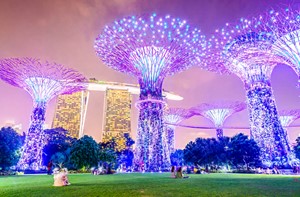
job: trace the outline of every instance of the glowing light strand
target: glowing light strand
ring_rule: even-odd
[[[31,58],[9,58],[0,60],[0,78],[10,84],[24,89],[30,94],[34,101],[34,108],[31,117],[31,121],[29,129],[26,135],[25,142],[21,158],[17,166],[22,169],[30,169],[37,170],[42,167],[42,151],[44,144],[44,139],[43,126],[45,121],[45,117],[47,102],[55,96],[59,94],[64,94],[82,90],[85,89],[86,83],[85,85],[86,80],[84,76],[72,69],[68,69],[59,64],[46,62],[44,63],[37,59]]]

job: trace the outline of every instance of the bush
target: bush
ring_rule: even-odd
[[[10,176],[18,174],[14,171],[8,170],[4,171],[0,171],[0,176]]]
[[[256,173],[255,170],[251,170],[241,169],[235,169],[237,170],[232,170],[232,173],[242,173],[251,174],[255,174]]]

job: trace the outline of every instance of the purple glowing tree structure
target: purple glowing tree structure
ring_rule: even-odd
[[[43,125],[45,121],[45,114],[48,101],[59,94],[71,93],[85,88],[85,77],[79,73],[71,69],[68,69],[59,64],[46,62],[44,63],[37,59],[29,58],[9,58],[0,60],[0,78],[10,84],[22,88],[30,94],[34,102],[34,106],[29,129],[26,135],[25,142],[23,149],[22,155],[17,166],[22,169],[29,169],[38,170],[42,165],[42,151],[44,144]]]
[[[178,108],[168,108],[164,113],[163,119],[166,124],[166,138],[169,152],[172,153],[175,151],[175,135],[174,131],[175,131],[176,124],[179,124],[180,122],[193,116],[193,115],[188,109]]]
[[[288,65],[292,67],[299,77],[300,77],[300,13],[299,9],[293,9],[287,8],[285,9],[281,9],[277,11],[272,10],[265,15],[260,17],[261,24],[259,27],[264,31],[272,33],[275,39],[273,46],[273,52],[284,59]],[[299,80],[300,83],[300,78]]]
[[[272,90],[270,80],[273,69],[278,63],[287,63],[284,59],[272,53],[272,48],[274,41],[274,37],[272,33],[260,30],[261,21],[258,17],[251,20],[241,19],[239,24],[235,25],[226,24],[226,27],[220,30],[216,30],[216,34],[209,40],[211,43],[210,53],[220,53],[219,59],[212,60],[214,56],[206,58],[213,62],[218,60],[218,66],[222,65],[227,69],[238,76],[244,83],[246,91],[248,109],[249,111],[251,137],[257,142],[261,150],[261,159],[264,165],[269,166],[275,164],[286,165],[291,164],[288,159],[289,149],[289,145],[284,136],[284,131],[280,123]]]
[[[246,108],[246,104],[243,102],[236,101],[234,102],[218,102],[210,104],[206,103],[201,104],[195,107],[191,108],[191,111],[196,115],[200,115],[207,118],[208,119],[215,125],[216,129],[216,135],[218,139],[223,138],[223,128],[222,128],[225,121],[228,117],[235,113],[243,110]]]
[[[200,30],[191,28],[185,21],[178,18],[173,18],[169,16],[159,17],[155,14],[138,17],[133,16],[121,19],[104,28],[104,30],[95,41],[95,47],[97,54],[102,60],[106,64],[114,69],[137,77],[139,82],[141,91],[138,106],[140,110],[137,141],[135,153],[135,162],[144,166],[147,171],[157,171],[170,164],[169,157],[165,158],[162,138],[163,134],[163,120],[162,120],[164,104],[162,94],[162,85],[165,77],[184,70],[196,63],[204,55],[202,50],[205,46],[205,37],[200,35]]]
[[[281,123],[281,124],[283,127],[287,127],[291,125],[290,124],[299,118],[300,118],[300,109],[295,109],[293,110],[283,110],[279,111],[279,119]],[[287,132],[287,128],[285,128],[285,135],[288,141],[289,141],[288,133]]]

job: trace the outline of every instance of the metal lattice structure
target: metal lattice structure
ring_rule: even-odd
[[[275,40],[273,33],[260,29],[262,23],[260,16],[249,20],[243,18],[236,24],[227,24],[224,28],[217,30],[215,34],[209,41],[212,47],[208,51],[219,56],[217,65],[237,75],[244,83],[246,91],[247,101],[250,119],[250,130],[251,136],[258,144],[261,150],[261,159],[264,165],[268,166],[275,165],[292,165],[287,155],[290,153],[290,147],[284,136],[284,131],[280,123],[270,82],[271,74],[275,66],[280,63],[286,63],[286,60],[273,53],[273,44]],[[213,62],[209,56],[207,63]]]
[[[34,108],[31,117],[31,121],[29,129],[26,135],[25,144],[23,148],[22,155],[17,166],[22,169],[30,169],[37,170],[42,167],[42,151],[44,144],[44,138],[43,127],[45,120],[46,109],[48,101],[57,95],[70,93],[81,90],[85,88],[85,77],[76,71],[75,70],[66,68],[61,65],[56,63],[42,62],[40,60],[32,58],[9,58],[0,60],[0,78],[11,85],[22,88],[30,94],[34,101]]]
[[[173,18],[169,16],[160,17],[155,14],[150,15],[127,17],[117,21],[105,27],[102,33],[95,39],[95,47],[97,54],[105,64],[118,71],[132,75],[138,78],[141,90],[140,97],[138,104],[140,111],[138,127],[138,134],[136,143],[135,160],[136,165],[148,171],[159,171],[170,165],[169,156],[165,157],[163,135],[163,112],[164,104],[162,94],[162,85],[165,77],[184,70],[195,64],[197,64],[204,54],[202,49],[205,48],[205,37],[200,34],[200,30],[196,28],[191,28],[185,21],[178,18]]]
[[[166,124],[166,139],[168,147],[169,152],[172,153],[175,151],[175,125],[180,123],[180,122],[193,116],[194,114],[189,111],[188,109],[178,108],[168,108],[164,113],[163,119]]]
[[[284,136],[287,142],[289,143],[290,141],[288,132],[287,127],[291,125],[290,124],[299,118],[300,118],[300,109],[294,109],[292,110],[280,110],[279,113],[279,119],[281,123],[282,126],[285,127],[284,130]],[[298,166],[300,162],[295,156],[295,154],[289,153],[288,152],[288,156],[289,160],[293,161],[294,164],[298,164]]]
[[[191,108],[191,110],[195,115],[199,115],[204,117],[208,119],[215,125],[216,129],[216,135],[218,139],[222,138],[223,136],[223,128],[222,128],[226,119],[233,114],[237,112],[239,112],[245,109],[247,105],[243,102],[236,101],[232,102],[226,101],[228,102],[218,102],[210,104],[206,103],[201,104],[195,107]]]
[[[259,27],[264,31],[272,33],[275,40],[272,46],[273,53],[277,55],[285,60],[287,65],[291,66],[300,78],[300,13],[299,9],[286,8],[284,9],[281,8],[276,11],[272,10],[265,14],[260,17],[261,24]]]
[[[279,111],[279,118],[281,122],[282,126],[287,127],[293,122],[299,118],[300,118],[300,109],[294,109],[292,110],[283,110]]]

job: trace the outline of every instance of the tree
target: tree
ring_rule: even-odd
[[[296,140],[296,146],[294,147],[294,151],[296,155],[297,158],[300,159],[300,138],[299,136]]]
[[[44,130],[45,134],[46,144],[43,149],[43,164],[46,165],[50,161],[52,156],[57,153],[66,154],[65,151],[69,148],[70,148],[72,144],[76,139],[70,136],[68,131],[60,127],[61,128],[57,128],[49,129]],[[69,155],[65,155],[65,158],[69,157],[67,156]]]
[[[100,154],[99,158],[102,163],[107,163],[110,165],[115,164],[116,167],[120,165],[120,164],[124,164],[127,168],[128,167],[132,166],[133,160],[134,155],[132,149],[132,145],[136,142],[130,137],[129,133],[125,133],[123,134],[119,134],[115,136],[107,134],[105,140],[102,141],[104,142],[99,143]]]
[[[20,157],[20,150],[22,146],[23,143],[22,138],[15,130],[10,127],[2,127],[0,131],[0,166],[1,170],[4,170],[14,165],[16,165]]]
[[[241,168],[246,167],[247,170],[249,170],[251,166],[257,166],[261,164],[261,162],[259,158],[260,153],[260,149],[257,144],[253,139],[248,139],[248,136],[244,135],[245,134],[240,133],[231,138],[231,141],[230,141],[228,150],[230,155],[230,160],[233,166],[234,165],[237,169]]]
[[[70,154],[70,160],[74,165],[77,169],[86,168],[86,169],[91,167],[92,166],[96,166],[98,165],[99,155],[99,149],[98,145],[94,139],[91,137],[86,135],[81,138],[73,143],[71,147]]]
[[[170,157],[171,161],[171,165],[174,166],[183,166],[185,162],[184,161],[184,151],[180,149],[177,149],[175,152],[171,153]]]

